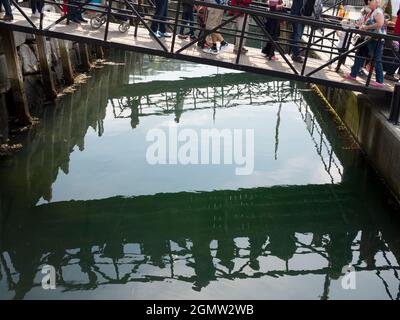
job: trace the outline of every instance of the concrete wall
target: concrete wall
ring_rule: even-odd
[[[392,124],[387,120],[390,106],[390,98],[383,96],[376,96],[359,94],[354,92],[345,90],[318,86],[324,96],[355,138],[371,163],[393,192],[397,199],[400,199],[400,128]]]

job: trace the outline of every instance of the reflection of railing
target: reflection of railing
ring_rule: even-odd
[[[196,110],[216,108],[229,108],[241,105],[264,105],[270,103],[276,103],[292,101],[293,89],[289,81],[279,81],[275,80],[262,83],[248,83],[217,86],[210,84],[210,87],[200,88],[190,88],[180,89],[178,86],[176,92],[155,93],[144,96],[126,97],[114,98],[110,100],[113,110],[114,117],[119,118],[130,118],[133,107],[138,109],[134,112],[138,116],[144,116],[166,114],[176,112],[184,112]]]
[[[325,136],[322,128],[315,116],[311,111],[301,92],[289,82],[275,80],[262,83],[249,83],[220,86],[213,86],[202,88],[189,88],[181,89],[176,85],[176,92],[171,92],[155,93],[144,96],[124,97],[110,99],[110,103],[113,109],[114,118],[129,118],[136,117],[136,124],[140,123],[138,117],[176,113],[176,121],[178,121],[182,113],[197,110],[208,109],[229,108],[242,105],[263,105],[271,103],[275,103],[294,102],[298,107],[300,113],[323,164],[325,170],[330,177],[333,184],[341,181],[343,169],[338,158],[334,152],[334,148]],[[329,159],[325,159],[325,153]],[[277,135],[275,139],[280,139]]]
[[[300,95],[299,99],[295,101],[301,116],[306,125],[308,131],[316,148],[317,152],[320,157],[326,171],[329,175],[332,183],[335,183],[337,175],[339,175],[341,181],[342,175],[342,166],[334,151],[333,147],[325,135],[322,128],[318,122],[315,115],[311,111],[308,105],[303,96]],[[328,160],[325,159],[323,149],[325,149],[325,154],[328,155]],[[332,169],[334,169],[336,173],[332,173]],[[297,94],[297,91],[294,92]]]

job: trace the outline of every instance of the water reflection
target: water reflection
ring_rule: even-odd
[[[3,162],[0,169],[0,298],[39,298],[234,298],[364,298],[399,299],[400,230],[398,222],[390,214],[393,208],[387,204],[389,198],[375,177],[354,151],[348,150],[335,125],[312,94],[296,84],[248,74],[203,74],[183,80],[153,80],[161,70],[143,62],[143,56],[133,54],[125,57],[128,66],[106,67],[74,95],[65,97],[62,108],[44,109],[43,123],[20,140],[30,143],[11,163]],[[185,116],[197,110],[211,110],[214,122],[223,109],[278,103],[272,138],[274,142],[274,159],[279,159],[282,103],[295,103],[298,119],[306,129],[319,160],[329,178],[327,183],[231,189],[196,192],[168,192],[128,197],[114,196],[96,200],[60,201],[52,202],[53,185],[60,179],[60,172],[69,175],[72,150],[84,150],[87,133],[93,129],[98,136],[104,136],[107,105],[113,118],[128,120],[132,129],[138,131],[144,118],[172,115],[176,122],[185,123]],[[46,264],[54,265],[57,272],[57,291],[46,291],[41,288],[41,267]],[[342,269],[350,263],[356,268],[357,290],[344,290],[341,286]],[[162,60],[164,70],[177,71],[177,65]]]

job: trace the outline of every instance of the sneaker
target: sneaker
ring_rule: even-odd
[[[227,49],[229,45],[226,41],[225,41],[221,42],[221,43],[219,51],[221,52]]]
[[[370,86],[378,88],[382,88],[385,86],[383,85],[385,84],[374,81],[371,81],[370,84]]]
[[[350,80],[355,81],[356,79],[356,77],[355,77],[350,74],[346,74],[343,78],[347,80]]]
[[[159,31],[155,31],[157,32],[151,32],[148,34],[152,37],[161,38],[161,35]]]
[[[78,20],[82,23],[88,23],[88,21],[86,19],[82,18],[78,18]]]
[[[32,13],[31,17],[34,18],[40,18],[40,14],[37,10],[36,12]]]
[[[219,52],[217,48],[213,46],[214,47],[205,48],[204,47],[203,52],[211,54],[217,55]]]
[[[395,76],[395,75],[388,74],[386,73],[384,77],[384,79],[391,81],[397,82],[398,81],[400,80],[396,77]]]
[[[280,59],[278,57],[274,55],[275,56],[270,57],[270,59],[268,60],[277,61]]]
[[[14,21],[13,20],[13,16],[6,15],[3,17],[3,21],[8,22]]]
[[[293,57],[291,57],[294,62],[303,63],[303,61],[304,61],[302,57],[298,55],[297,56],[293,55],[291,56]]]
[[[178,37],[180,39],[185,40],[189,37],[187,35],[179,34]]]
[[[162,33],[163,32],[159,32],[160,36],[163,37],[169,38],[172,37],[172,34],[168,32]]]

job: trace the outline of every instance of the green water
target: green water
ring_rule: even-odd
[[[0,160],[0,299],[100,299],[104,298],[133,299],[365,299],[399,299],[400,224],[395,203],[344,131],[340,130],[314,93],[301,84],[217,68],[139,55],[118,53],[115,58],[125,65],[108,65],[94,72],[86,84],[57,103],[37,111],[42,120],[34,129],[14,138],[14,142],[21,142],[25,146],[15,157]],[[149,165],[145,156],[149,143],[145,135],[152,129],[165,129],[175,123],[178,129],[254,129],[254,171],[249,175],[235,175],[235,164],[207,165]],[[56,290],[42,289],[43,265],[55,266],[56,274]],[[352,264],[350,287],[342,286],[345,268]]]

